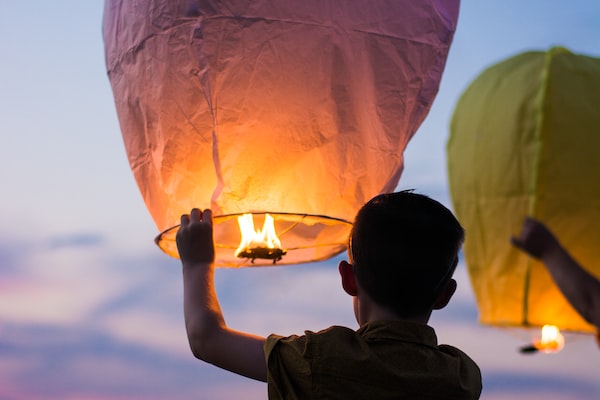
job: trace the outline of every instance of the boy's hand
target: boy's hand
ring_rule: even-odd
[[[510,239],[512,244],[534,257],[541,259],[561,245],[549,229],[542,223],[532,218],[528,217],[523,222],[521,232],[518,237],[514,236]]]
[[[202,211],[194,207],[189,215],[185,214],[181,216],[181,224],[176,236],[176,242],[180,258],[184,265],[189,265],[199,263],[213,263],[215,258],[215,253],[213,239],[212,213],[210,209]]]

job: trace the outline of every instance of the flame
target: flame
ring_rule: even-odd
[[[275,231],[274,220],[272,216],[268,214],[265,215],[265,219],[261,230],[256,230],[254,226],[253,214],[244,214],[238,217],[238,222],[241,233],[241,241],[239,246],[235,252],[235,257],[244,257],[253,259],[260,258],[274,259],[274,262],[280,259],[286,252],[281,249],[281,243]]]
[[[557,326],[549,325],[544,325],[542,328],[541,339],[534,344],[537,349],[546,353],[552,353],[560,351],[564,346],[564,338]]]

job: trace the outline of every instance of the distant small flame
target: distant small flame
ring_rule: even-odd
[[[534,341],[534,343],[521,347],[519,352],[526,354],[541,352],[548,353],[555,353],[560,351],[564,346],[564,338],[557,326],[549,325],[545,325],[542,327],[541,338],[542,339]]]
[[[239,246],[235,252],[236,257],[253,259],[258,258],[272,259],[274,263],[287,253],[281,249],[281,243],[275,231],[274,220],[272,216],[268,214],[265,215],[265,219],[261,230],[256,230],[254,226],[253,214],[244,214],[238,217],[238,223],[240,227],[241,235],[241,241]]]
[[[552,353],[560,351],[564,346],[564,338],[557,326],[549,325],[545,325],[542,327],[541,340],[535,343],[535,347],[539,350],[546,353]]]

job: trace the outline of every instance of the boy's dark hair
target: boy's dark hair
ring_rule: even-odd
[[[390,309],[401,318],[409,318],[430,311],[437,296],[453,274],[458,260],[458,252],[464,240],[464,230],[451,211],[440,203],[426,196],[407,191],[378,195],[365,204],[357,214],[350,236],[350,261],[353,265],[359,284],[376,303]]]

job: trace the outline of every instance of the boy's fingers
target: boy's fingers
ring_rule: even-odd
[[[205,209],[202,215],[202,219],[204,222],[212,224],[212,211],[209,209]]]
[[[186,226],[194,222],[203,222],[212,224],[212,211],[209,209],[204,210],[204,212],[197,208],[193,208],[189,214],[185,214],[181,215],[180,222],[181,226]]]
[[[193,208],[190,213],[190,221],[193,222],[199,222],[201,219],[202,214],[200,210],[197,208]]]
[[[182,214],[180,218],[180,222],[181,226],[185,226],[189,224],[190,220],[190,216],[187,214]]]

